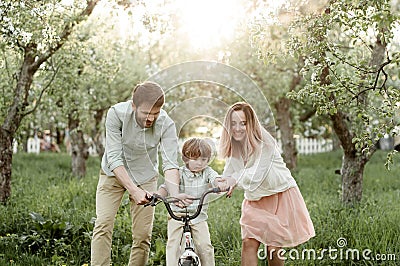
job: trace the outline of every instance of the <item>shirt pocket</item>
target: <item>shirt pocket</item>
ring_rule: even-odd
[[[157,148],[157,143],[151,143],[135,142],[130,145],[123,145],[123,151],[124,157],[126,161],[131,161],[142,160],[146,158],[148,158],[155,159],[151,157],[153,157]]]

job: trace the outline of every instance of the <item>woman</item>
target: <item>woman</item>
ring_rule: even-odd
[[[226,113],[224,121],[224,129],[220,142],[220,148],[222,156],[227,159],[223,174],[224,180],[231,189],[228,193],[229,197],[236,185],[244,189],[244,200],[242,204],[242,212],[240,220],[242,239],[242,266],[256,266],[258,261],[257,252],[261,242],[267,246],[269,265],[285,265],[281,247],[293,247],[305,242],[315,235],[314,228],[302,196],[295,181],[280,154],[276,141],[261,125],[253,109],[248,103],[238,102],[231,106]]]

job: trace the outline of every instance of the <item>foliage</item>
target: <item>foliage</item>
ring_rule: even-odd
[[[0,265],[84,265],[89,263],[90,255],[90,239],[95,213],[95,192],[98,175],[98,158],[89,158],[87,178],[78,180],[70,177],[70,157],[65,154],[46,154],[34,155],[21,153],[14,156],[14,191],[7,206],[0,206]],[[394,168],[390,171],[384,170],[385,152],[378,152],[367,166],[365,176],[365,196],[361,202],[351,208],[345,207],[338,201],[340,185],[340,177],[334,173],[341,163],[341,151],[337,152],[300,157],[298,170],[294,175],[309,209],[316,231],[316,237],[296,248],[301,252],[304,248],[315,249],[319,256],[323,248],[338,248],[336,241],[343,236],[347,241],[347,248],[363,250],[368,248],[374,254],[400,254],[398,243],[400,234],[397,224],[400,217],[399,201],[400,181],[398,177],[399,157],[394,157]],[[221,198],[211,203],[209,210],[209,225],[213,244],[215,248],[216,265],[239,265],[241,248],[239,219],[242,198],[242,192],[238,190],[231,199]],[[113,242],[113,265],[124,265],[128,261],[130,249],[130,224],[128,200],[125,196],[116,219]],[[167,218],[165,208],[160,204],[156,209],[156,217],[149,265],[164,265],[165,253]],[[288,260],[287,265],[376,265],[364,260],[332,260],[326,255],[323,260]],[[379,263],[395,266],[397,262],[386,260]],[[266,265],[266,261],[262,260],[259,265]]]
[[[67,154],[59,155],[43,153],[38,156],[30,154],[17,154],[12,168],[16,176],[13,180],[14,190],[9,202],[3,208],[14,209],[13,214],[2,216],[1,237],[1,250],[4,250],[3,259],[6,254],[10,254],[7,261],[12,260],[23,265],[35,265],[36,260],[42,256],[41,262],[36,264],[61,265],[61,261],[71,265],[83,265],[82,259],[90,253],[90,233],[93,227],[92,213],[85,213],[87,206],[94,204],[93,198],[95,187],[90,187],[88,182],[83,180],[78,181],[70,175],[70,159]],[[88,175],[94,175],[97,167],[97,159],[93,158],[89,161],[90,168]],[[96,179],[92,179],[92,184]],[[1,213],[6,213],[4,209]]]
[[[225,49],[229,51],[228,63],[239,68],[242,71],[247,74],[255,81],[266,97],[276,118],[277,113],[276,106],[280,104],[280,100],[292,91],[297,91],[304,88],[307,82],[307,77],[303,78],[300,71],[304,65],[302,60],[291,57],[288,51],[282,52],[282,43],[285,39],[288,29],[287,25],[265,27],[262,20],[257,16],[249,20],[249,26],[245,27],[237,32],[235,41],[227,45]],[[292,125],[294,133],[309,137],[324,137],[328,138],[332,137],[332,132],[328,124],[326,116],[315,115],[315,109],[310,101],[304,100],[301,104],[295,101],[290,101],[290,124]],[[260,50],[260,42],[267,46],[266,50]],[[266,31],[261,33],[261,27]],[[247,39],[247,43],[242,41]]]
[[[1,66],[0,76],[2,81],[1,86],[4,98],[0,104],[0,115],[2,124],[6,113],[13,100],[18,77],[21,66],[24,59],[23,48],[31,43],[36,43],[39,51],[44,52],[47,48],[52,46],[57,37],[57,33],[58,27],[64,25],[60,20],[62,6],[60,4],[56,6],[52,6],[49,1],[45,1],[37,5],[23,1],[2,1],[0,5],[1,19],[1,44],[0,48],[2,53],[1,60]],[[30,95],[30,103],[35,103],[40,96],[41,92],[46,86],[45,79],[43,85],[33,86]],[[69,11],[65,10],[66,21],[74,15]],[[52,72],[50,68],[43,67],[41,70],[49,70]],[[51,27],[54,22],[57,26]],[[49,19],[44,18],[49,15]],[[53,13],[54,16],[50,17]],[[41,71],[37,74],[40,75]]]
[[[302,72],[307,81],[306,85],[298,90],[289,93],[290,97],[302,103],[312,103],[320,115],[333,115],[339,111],[345,113],[348,124],[354,134],[353,140],[357,145],[358,151],[368,150],[380,138],[385,134],[393,134],[393,129],[399,123],[397,115],[398,109],[397,103],[400,98],[398,87],[399,74],[397,70],[400,61],[398,43],[392,41],[395,27],[399,25],[399,18],[393,10],[390,1],[376,1],[369,3],[362,1],[331,1],[317,13],[308,13],[298,17],[291,22],[287,37],[283,39],[285,49],[281,51],[294,57],[304,59],[304,66]],[[280,58],[279,54],[273,54],[274,50],[259,43],[260,50],[269,58]],[[329,71],[328,75],[323,75],[326,67]],[[381,46],[385,51],[378,50]],[[255,33],[256,38],[261,33]]]
[[[51,59],[47,62],[40,62],[40,60],[46,60],[66,42],[64,38],[70,33],[71,27],[84,18],[80,13],[85,6],[84,4],[79,4],[67,6],[62,4],[47,0],[38,2],[26,1],[4,1],[0,4],[1,20],[1,34],[2,45],[0,46],[2,54],[2,64],[4,67],[0,73],[1,76],[8,84],[2,84],[2,88],[5,98],[1,107],[3,112],[12,99],[11,98],[16,92],[13,90],[19,77],[24,56],[28,56],[37,55],[36,61],[39,61],[39,68],[36,74],[36,80],[27,96],[32,109],[39,103],[43,95],[57,74],[58,69],[53,65]],[[4,113],[0,116],[4,118]]]
[[[79,129],[90,135],[94,126],[93,115],[96,110],[107,109],[111,104],[128,99],[134,84],[145,78],[145,69],[146,59],[138,44],[136,39],[128,39],[124,41],[122,37],[119,18],[127,16],[127,12],[116,6],[114,12],[108,12],[113,6],[109,3],[101,3],[87,21],[78,26],[75,32],[71,35],[70,39],[54,57],[51,62],[52,68],[58,71],[44,96],[43,103],[30,122],[30,126],[27,121],[26,128],[39,129],[53,129],[59,128],[63,131],[67,126],[67,117],[71,116],[85,122],[79,125]],[[40,78],[36,83],[41,83]]]
[[[129,31],[129,26],[140,25],[142,17],[130,17],[128,11],[112,1],[102,1],[94,10],[92,15],[85,21],[75,27],[68,40],[63,42],[63,46],[46,62],[37,71],[28,96],[28,101],[33,107],[38,109],[29,120],[24,120],[17,137],[19,142],[24,142],[37,131],[48,129],[54,132],[58,130],[62,131],[66,128],[68,123],[67,116],[72,116],[86,122],[80,125],[79,129],[90,135],[95,124],[93,117],[95,111],[106,109],[112,104],[129,98],[134,85],[147,77],[146,70],[146,65],[151,63],[147,53],[148,47],[144,48],[141,39],[149,38],[144,29],[140,32]],[[23,1],[6,1],[1,3],[1,12],[7,16],[2,17],[2,37],[4,41],[0,47],[2,54],[0,75],[1,79],[0,84],[4,97],[0,104],[1,119],[3,119],[14,94],[13,89],[16,85],[20,65],[23,59],[23,49],[17,48],[32,43],[37,44],[39,52],[53,46],[56,41],[60,39],[62,26],[69,23],[79,14],[82,4],[77,2],[68,4],[51,1],[41,1],[36,3]]]
[[[296,16],[289,24],[287,38],[282,40],[285,48],[282,52],[304,62],[301,72],[306,81],[305,86],[289,92],[287,95],[301,103],[311,103],[318,114],[329,118],[333,129],[344,151],[343,163],[340,171],[343,177],[342,186],[342,200],[349,204],[359,201],[362,197],[362,190],[364,165],[376,150],[378,141],[386,134],[393,136],[397,134],[395,129],[400,123],[398,116],[400,96],[398,85],[399,46],[393,38],[396,28],[399,24],[399,17],[392,7],[392,2],[384,0],[371,3],[364,1],[337,1],[333,0],[327,2],[316,12],[293,12]],[[280,57],[280,54],[272,54],[269,47],[264,46],[261,41],[258,47],[268,58]],[[263,31],[255,33],[261,36],[261,40]]]

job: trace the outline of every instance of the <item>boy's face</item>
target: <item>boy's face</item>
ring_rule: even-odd
[[[196,159],[189,159],[187,163],[187,166],[190,171],[195,172],[200,172],[206,168],[208,164],[209,158],[205,157],[200,157]]]

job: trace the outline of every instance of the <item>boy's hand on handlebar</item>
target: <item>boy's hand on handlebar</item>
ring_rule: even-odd
[[[174,196],[174,198],[179,199],[175,204],[177,206],[181,208],[184,208],[188,206],[193,203],[193,199],[192,201],[193,196],[183,193],[181,193]]]

